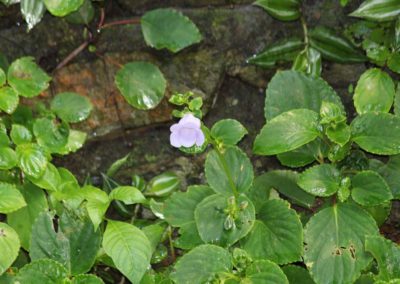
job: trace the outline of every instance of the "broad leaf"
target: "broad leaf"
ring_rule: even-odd
[[[299,176],[297,172],[285,170],[274,170],[266,173],[256,178],[253,186],[260,191],[266,191],[271,189],[275,189],[280,193],[287,197],[295,204],[299,205],[303,207],[310,208],[313,206],[315,200],[314,196],[302,190],[298,185],[298,180]],[[253,190],[251,190],[249,196],[254,202],[256,208],[260,208],[264,203],[268,201],[268,198],[262,198],[262,192],[254,195]]]
[[[377,173],[373,171],[362,171],[355,175],[352,179],[352,198],[358,203],[364,206],[374,206],[379,205],[388,201],[392,199],[392,194],[390,189],[388,185],[382,177]]]
[[[112,199],[119,200],[123,202],[128,205],[139,203],[145,203],[146,199],[142,193],[136,188],[132,186],[120,186],[113,189],[110,193],[109,198]]]
[[[145,189],[144,193],[146,196],[163,197],[169,196],[171,194],[175,191],[179,189],[181,185],[181,180],[175,173],[171,172],[165,172],[151,179]]]
[[[400,118],[391,114],[385,113],[366,113],[359,116],[354,119],[351,124],[352,136],[352,140],[358,144],[362,149],[373,154],[386,155],[392,155],[400,153],[400,128]]]
[[[89,216],[96,230],[102,221],[105,214],[110,204],[110,201],[107,193],[100,189],[92,186],[84,186],[82,190],[87,201],[86,207]]]
[[[194,211],[197,205],[205,198],[210,195],[214,193],[212,189],[206,186],[200,185],[196,185],[192,186],[189,186],[186,192],[176,192],[169,198],[165,201],[165,205],[164,214],[165,218],[170,225],[177,227],[181,227],[187,224],[194,222]]]
[[[250,283],[264,283],[285,284],[289,284],[287,277],[277,264],[271,261],[265,260],[257,260],[250,265],[246,270],[246,279],[248,279]],[[242,283],[247,283],[243,281]]]
[[[61,190],[62,184],[61,176],[60,175],[57,168],[52,164],[49,162],[47,165],[46,169],[42,175],[38,178],[32,177],[28,177],[31,182],[41,188],[50,191],[56,191]]]
[[[232,119],[223,119],[214,124],[211,130],[211,135],[220,143],[227,145],[235,145],[248,133],[245,127],[241,123],[236,120]]]
[[[195,248],[178,260],[174,267],[175,272],[172,272],[170,277],[177,283],[182,283],[201,284],[206,282],[219,273],[229,273],[232,269],[232,259],[228,251],[218,246],[205,244],[206,245],[201,245]]]
[[[164,96],[166,88],[166,81],[163,75],[157,66],[147,62],[132,62],[124,65],[117,73],[115,79],[115,83],[122,94],[129,104],[136,108],[144,110],[151,109],[157,106]]]
[[[84,2],[77,11],[70,13],[66,18],[67,21],[76,24],[82,24],[89,25],[89,23],[93,20],[95,13],[94,7],[91,0],[84,0]]]
[[[256,154],[263,155],[274,155],[294,150],[316,139],[320,134],[318,126],[318,115],[316,112],[306,109],[297,109],[295,110],[287,111],[275,117],[266,124],[256,138],[253,146],[253,150]]]
[[[6,84],[6,74],[2,68],[1,67],[0,65],[0,86],[2,86]]]
[[[371,111],[374,112],[389,112],[393,103],[395,92],[395,86],[390,76],[385,72],[377,68],[373,68],[364,72],[361,76],[359,80],[355,89],[354,98],[354,104],[357,111],[360,114]]]
[[[300,9],[300,1],[296,0],[258,0],[253,4],[261,7],[267,11],[270,15],[279,20],[284,21],[290,21],[295,20],[299,18],[301,14]]]
[[[69,133],[68,138],[67,144],[58,151],[59,154],[65,155],[72,152],[75,152],[81,148],[84,144],[87,138],[87,134],[84,132],[76,130],[70,129]]]
[[[228,147],[222,153],[217,150],[210,151],[205,162],[205,173],[207,181],[212,189],[216,192],[230,197],[236,193],[243,193],[247,191],[251,185],[254,177],[253,167],[249,159],[246,154],[236,147]]]
[[[24,198],[28,206],[23,207],[18,210],[8,214],[7,219],[8,224],[18,233],[21,242],[21,246],[26,250],[29,251],[31,237],[32,227],[36,219],[40,213],[47,210],[48,206],[46,196],[44,192],[40,189],[27,182],[20,191]]]
[[[51,103],[51,110],[56,113],[58,117],[60,117],[63,121],[73,123],[80,122],[86,119],[90,114],[93,107],[89,99],[88,98],[75,93],[69,92],[57,94]]]
[[[379,270],[379,274],[376,279],[388,281],[396,278],[400,278],[400,249],[399,245],[381,236],[366,236],[365,247],[366,251],[370,252],[378,262]]]
[[[311,194],[318,196],[326,197],[335,194],[338,190],[340,185],[341,179],[340,172],[336,168],[336,167],[330,164],[321,164],[310,168],[301,173],[298,182],[298,184],[302,189]]]
[[[203,241],[200,237],[197,228],[196,224],[193,220],[193,222],[187,223],[181,227],[180,227],[179,231],[179,235],[180,235],[174,242],[174,246],[182,249],[189,250],[198,246],[205,243]]]
[[[17,164],[17,156],[15,152],[12,148],[8,147],[0,146],[0,170],[7,170],[12,168],[16,166]]]
[[[319,26],[314,29],[310,31],[309,36],[310,45],[321,53],[322,57],[329,60],[336,62],[343,63],[352,63],[365,62],[367,59],[365,55],[350,42],[345,38],[337,34],[332,30],[326,27]]]
[[[138,284],[149,266],[152,253],[151,245],[148,239],[144,233],[133,225],[126,223],[114,221],[108,221],[108,223],[103,238],[103,247],[105,251],[112,259],[115,265],[121,273],[125,275],[132,283]]]
[[[200,32],[194,23],[180,12],[172,9],[156,9],[158,10],[153,10],[146,13],[141,17],[141,24],[143,35],[147,44],[152,47],[159,49],[167,48],[169,50],[175,53],[190,45],[200,42],[202,38]]]
[[[19,103],[19,97],[15,90],[13,88],[6,86],[2,87],[0,87],[0,110],[1,110],[9,114],[13,113],[17,107]]]
[[[26,97],[33,97],[38,95],[42,92],[48,88],[51,78],[34,62],[32,57],[23,57],[14,61],[9,67],[7,76],[8,82],[15,91],[20,95]]]
[[[29,129],[22,125],[17,124],[13,124],[12,127],[10,134],[10,136],[14,144],[18,145],[31,142],[32,138],[32,135]]]
[[[76,276],[72,279],[71,284],[104,284],[103,280],[95,275],[93,274],[82,274]]]
[[[18,273],[16,277],[17,282],[22,283],[38,283],[45,284],[64,283],[65,279],[68,275],[67,271],[63,265],[56,261],[49,259],[40,259],[32,262],[24,266]]]
[[[399,199],[400,199],[400,175],[398,174],[400,170],[400,155],[390,156],[388,163],[384,166],[378,168],[377,171],[380,175],[384,178],[391,189],[394,198]]]
[[[49,12],[55,16],[61,17],[65,16],[70,13],[77,10],[83,4],[84,0],[43,0],[44,3]]]
[[[38,144],[50,150],[51,152],[56,153],[62,149],[67,144],[68,140],[69,132],[69,128],[68,124],[63,122],[59,123],[51,119],[47,118],[40,118],[35,120],[33,127],[33,132],[36,137]]]
[[[310,219],[305,228],[305,248],[304,261],[316,283],[353,283],[360,275],[362,270],[366,268],[372,259],[371,255],[365,252],[364,245],[366,235],[378,235],[378,229],[375,222],[371,216],[356,205],[351,204],[342,203],[323,209]]]
[[[271,80],[266,91],[265,108],[265,117],[268,121],[282,113],[295,109],[305,108],[319,113],[321,108],[322,101],[330,102],[339,105],[343,111],[344,108],[339,97],[333,89],[322,79],[308,76],[301,72],[293,71],[278,71]]]
[[[5,214],[13,212],[27,205],[22,195],[18,190],[14,184],[4,183],[5,182],[0,182],[0,213]]]
[[[28,31],[32,29],[34,26],[40,22],[43,16],[46,11],[46,9],[44,5],[43,0],[21,0],[21,12],[26,22],[28,27]]]
[[[297,168],[295,167],[302,167],[307,165],[315,161],[319,156],[324,154],[325,150],[325,142],[322,142],[322,140],[317,138],[311,142],[296,149],[289,152],[281,153],[277,155],[277,157],[281,164],[285,166]]]
[[[294,265],[288,265],[281,268],[285,274],[288,279],[290,284],[313,284],[315,283],[312,279],[308,271],[304,268],[300,266]]]
[[[329,140],[340,145],[342,147],[350,140],[351,134],[351,128],[344,122],[342,122],[337,124],[328,126],[326,130],[326,134]]]
[[[248,252],[253,259],[267,259],[281,265],[300,260],[303,252],[303,232],[302,225],[298,216],[294,210],[289,208],[289,203],[279,200],[270,200],[265,203],[258,212],[256,221],[250,233],[241,242],[242,248]]]
[[[233,201],[237,203],[238,209],[237,207],[236,218],[226,213],[225,209],[229,209],[229,200],[232,199],[217,193],[206,198],[196,206],[195,213],[195,219],[198,231],[201,238],[204,242],[216,244],[227,247],[232,245],[248,234],[253,226],[255,218],[255,210],[254,206],[249,199],[242,194],[238,199]]]
[[[4,273],[11,265],[17,257],[20,247],[20,243],[19,238],[16,232],[9,225],[0,222],[0,249],[1,253],[0,260],[0,275]]]
[[[400,3],[396,0],[367,0],[362,3],[358,9],[349,15],[352,16],[374,21],[389,21],[395,19],[400,13]]]

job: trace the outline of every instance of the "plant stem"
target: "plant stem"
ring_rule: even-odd
[[[303,15],[300,18],[301,23],[303,30],[304,38],[304,42],[306,46],[306,48],[307,48],[309,44],[308,31],[307,24]]]
[[[175,250],[173,245],[172,234],[172,229],[170,225],[168,228],[168,232],[169,246],[172,259],[173,257],[173,262],[175,261],[176,257]]]
[[[136,24],[134,25],[140,24],[140,20],[142,20],[138,17],[136,18],[128,19],[116,21],[111,22],[103,24],[103,25],[99,27],[100,32],[103,29],[114,26],[121,25]]]

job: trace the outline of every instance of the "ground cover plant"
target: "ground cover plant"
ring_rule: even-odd
[[[170,144],[184,155],[205,155],[204,169],[205,182],[183,187],[180,177],[172,171],[166,171],[147,180],[133,173],[129,183],[123,183],[115,177],[129,157],[125,156],[114,162],[102,176],[102,186],[92,184],[90,178],[81,184],[68,169],[54,165],[53,159],[80,150],[88,137],[85,132],[71,127],[88,119],[93,108],[90,99],[68,90],[55,94],[47,105],[37,98],[48,89],[52,78],[30,57],[19,58],[9,63],[2,58],[0,68],[0,283],[229,283],[400,283],[400,247],[381,234],[379,228],[389,216],[393,201],[400,198],[400,90],[396,80],[400,71],[400,2],[393,0],[365,0],[350,16],[357,19],[341,35],[327,27],[308,28],[300,0],[260,0],[254,3],[277,20],[298,22],[304,32],[302,37],[285,39],[268,46],[261,52],[249,58],[247,63],[263,68],[279,68],[266,87],[264,111],[265,123],[252,143],[252,155],[276,157],[282,168],[257,174],[247,153],[241,149],[241,140],[249,133],[239,120],[224,118],[211,125],[204,123],[203,99],[194,92],[177,90],[167,99],[174,108],[171,115],[177,121],[170,127]],[[98,32],[112,25],[140,24],[146,45],[176,53],[203,40],[201,32],[189,18],[179,11],[169,8],[148,11],[141,18],[106,23],[100,1],[79,0],[57,1],[52,0],[18,1],[0,0],[4,5],[18,5],[32,33],[47,9],[52,15],[83,24],[88,38],[56,67],[63,68],[85,48],[96,54],[95,37],[87,27],[99,8]],[[144,61],[124,62],[115,74],[114,83],[128,103],[137,109],[146,110],[155,108],[165,96],[168,80],[155,64]],[[342,63],[365,63],[368,67],[355,86],[349,86],[354,110],[344,105],[339,95],[321,76],[324,60]],[[350,1],[339,1],[344,7]]]

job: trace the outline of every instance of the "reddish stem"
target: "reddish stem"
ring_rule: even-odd
[[[121,25],[136,24],[140,24],[140,17],[135,18],[116,21],[111,22],[103,24],[99,29],[101,29],[99,30],[113,26]]]

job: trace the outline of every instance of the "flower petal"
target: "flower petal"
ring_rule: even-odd
[[[173,147],[180,148],[182,146],[180,142],[179,135],[179,133],[177,132],[172,132],[170,136],[170,143]]]
[[[180,127],[181,126],[177,123],[175,124],[174,124],[170,127],[170,131],[173,132],[178,131]]]
[[[203,132],[201,130],[197,130],[196,133],[196,144],[197,146],[201,146],[203,145],[205,141],[205,137]]]
[[[194,125],[198,128],[199,128],[201,127],[201,123],[200,119],[197,118],[190,113],[186,114],[185,114],[183,118],[179,121],[179,124],[182,125],[189,123]]]
[[[179,130],[179,139],[182,146],[187,147],[191,147],[196,143],[196,139],[197,133],[196,129],[183,127]]]

